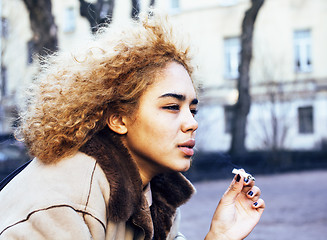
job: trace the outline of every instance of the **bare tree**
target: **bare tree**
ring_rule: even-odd
[[[31,50],[41,56],[43,56],[47,54],[57,50],[58,46],[57,31],[57,27],[55,23],[54,17],[52,14],[52,7],[51,0],[36,1],[34,0],[23,0],[28,10],[31,27],[33,33],[33,37],[29,44],[30,50]]]
[[[137,20],[138,20],[140,11],[140,5],[139,0],[132,0],[132,8],[131,15],[132,19]]]
[[[81,16],[85,17],[89,22],[91,27],[92,33],[95,33],[101,25],[106,24],[110,24],[112,20],[115,1],[113,0],[98,0],[94,3],[90,3],[84,0],[79,0],[80,4],[80,12]]]
[[[98,29],[98,28],[104,24],[110,24],[112,21],[114,8],[115,6],[115,0],[98,0],[94,3],[90,3],[84,0],[79,0],[80,4],[80,12],[81,16],[86,17],[89,22],[91,26],[92,33],[95,33]],[[135,20],[139,19],[140,8],[140,4],[139,0],[131,0],[132,7],[131,12],[131,18]],[[150,8],[155,6],[155,0],[151,0],[149,4]]]
[[[156,2],[155,0],[151,0],[149,4],[150,7],[154,7]]]
[[[230,150],[230,153],[235,156],[241,155],[246,152],[245,144],[246,130],[246,126],[247,116],[249,112],[251,104],[251,99],[249,91],[250,83],[249,71],[250,69],[250,64],[252,57],[252,43],[254,27],[255,21],[258,13],[264,2],[264,0],[251,0],[252,4],[250,8],[246,12],[242,24],[241,47],[241,61],[239,69],[239,75],[238,82],[237,86],[239,94],[237,102],[234,107],[234,114],[232,128],[232,138]]]
[[[132,0],[132,5],[131,18],[135,20],[138,20],[139,18],[140,8],[140,4],[139,0]],[[156,0],[151,0],[149,3],[149,8],[153,8],[154,7],[156,2],[154,1]],[[149,14],[151,15],[153,14],[150,10]]]
[[[251,127],[253,131],[253,142],[255,142],[257,146],[269,151],[273,153],[278,151],[285,150],[285,144],[287,135],[291,127],[290,111],[291,105],[284,88],[286,87],[286,84],[282,82],[270,81],[264,84],[265,90],[266,88],[266,93],[264,97],[262,97],[261,102],[258,98],[257,102],[256,100],[258,109],[261,113]]]

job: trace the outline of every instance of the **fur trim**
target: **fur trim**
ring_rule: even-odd
[[[115,222],[122,221],[127,221],[134,212],[137,207],[141,205],[141,196],[140,191],[142,194],[142,182],[135,162],[130,160],[131,158],[127,150],[120,141],[119,136],[115,134],[107,127],[99,132],[79,150],[90,156],[94,157],[104,172],[110,184],[109,213],[109,219]]]
[[[177,208],[184,203],[190,198],[194,191],[192,184],[180,173],[173,172],[159,175],[153,178],[151,182],[151,189],[153,200],[150,212],[145,198],[143,194],[141,178],[136,164],[129,154],[128,151],[122,143],[119,135],[113,132],[107,127],[105,128],[92,137],[80,150],[90,156],[94,157],[104,172],[110,184],[110,196],[108,206],[109,219],[115,222],[122,221],[131,221],[136,225],[142,228],[145,233],[145,239],[162,239],[166,239],[172,225],[173,218]]]
[[[194,189],[191,183],[180,173],[175,172],[171,172],[154,177],[151,182],[151,192],[152,190],[153,203],[151,207],[151,212],[153,220],[154,230],[154,239],[166,239],[167,235],[169,234],[173,219],[177,208],[186,202],[191,196],[194,192]]]

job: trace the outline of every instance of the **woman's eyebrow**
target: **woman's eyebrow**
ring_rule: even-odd
[[[198,103],[198,98],[197,100],[196,98],[192,100],[191,105],[197,105]]]
[[[163,98],[170,97],[174,98],[180,101],[185,101],[186,99],[185,95],[173,93],[167,93],[162,95],[158,98]],[[198,104],[198,99],[194,98],[196,99],[194,99],[191,101],[191,105],[195,105]]]
[[[167,93],[162,95],[158,98],[164,98],[171,97],[181,101],[183,101],[187,98],[185,96],[181,94],[171,93]]]

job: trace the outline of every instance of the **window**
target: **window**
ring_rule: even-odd
[[[171,8],[176,10],[177,8],[177,11],[180,7],[180,5],[179,0],[171,0]]]
[[[225,129],[225,133],[231,133],[232,131],[232,123],[234,114],[233,110],[233,106],[225,106],[224,109],[224,115]]]
[[[8,19],[4,18],[1,18],[1,35],[3,38],[7,38],[8,36],[9,24]]]
[[[68,7],[70,8],[66,8],[64,14],[64,32],[68,33],[71,32],[75,31],[76,25],[76,21],[75,12],[73,7]]]
[[[0,90],[0,99],[1,99],[6,95],[6,91],[7,75],[7,68],[3,66],[1,66],[1,75]]]
[[[225,68],[225,78],[230,79],[234,79],[238,78],[239,74],[239,70],[238,70],[240,62],[240,53],[241,49],[240,38],[238,37],[234,37],[232,38],[226,38],[224,41],[224,48]]]
[[[180,12],[180,1],[178,0],[170,0],[170,10],[171,14],[175,14]]]
[[[312,106],[309,106],[305,107],[299,107],[298,110],[298,115],[299,129],[299,133],[302,134],[309,134],[314,132],[313,119],[313,108]]]
[[[310,30],[302,30],[298,31],[294,31],[294,55],[295,71],[298,72],[308,72],[312,70],[312,66],[311,45],[311,34]]]
[[[238,3],[238,0],[220,0],[220,5],[223,6],[227,6],[225,7],[229,6],[232,6]]]

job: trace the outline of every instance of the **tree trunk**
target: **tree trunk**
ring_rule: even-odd
[[[54,16],[52,14],[52,7],[51,0],[44,0],[40,1],[32,0],[23,0],[28,10],[31,26],[33,33],[33,38],[30,43],[34,53],[36,53],[41,56],[44,56],[49,53],[56,51],[58,47],[57,31],[57,27],[54,20]]]
[[[92,33],[95,33],[99,28],[100,27],[105,24],[110,24],[112,20],[115,1],[113,0],[98,0],[94,3],[90,3],[85,1],[86,0],[79,0],[80,4],[80,14],[88,20],[90,24]]]
[[[132,0],[132,5],[131,18],[135,20],[138,20],[139,19],[140,7],[139,0]]]
[[[239,69],[239,76],[237,86],[239,94],[237,102],[234,107],[234,112],[232,134],[232,139],[231,144],[230,153],[235,156],[239,156],[246,153],[245,143],[246,133],[246,126],[247,116],[249,112],[251,104],[251,99],[249,91],[250,83],[250,75],[249,77],[250,64],[252,56],[252,41],[254,28],[254,24],[258,13],[265,0],[252,0],[252,4],[250,8],[246,11],[245,16],[243,20],[242,26],[241,45],[241,61]]]
[[[151,0],[149,4],[150,7],[154,7],[156,2],[154,1],[156,0]]]

